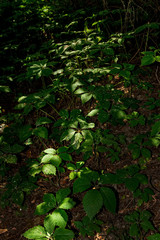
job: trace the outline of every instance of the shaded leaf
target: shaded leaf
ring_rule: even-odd
[[[60,228],[56,229],[56,230],[54,234],[54,236],[55,240],[72,240],[74,238],[74,234],[73,231],[67,229],[63,229]]]
[[[85,211],[90,219],[91,219],[99,212],[102,207],[103,203],[103,199],[99,191],[94,189],[93,190],[89,190],[85,195],[83,199],[83,206]]]
[[[35,135],[42,138],[48,139],[48,132],[47,128],[43,127],[39,127],[33,130],[34,135]]]
[[[116,198],[115,194],[111,188],[103,187],[101,189],[100,187],[100,192],[103,198],[104,205],[106,209],[113,213],[117,212],[116,211]]]

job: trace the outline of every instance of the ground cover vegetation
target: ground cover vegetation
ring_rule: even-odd
[[[160,187],[159,166],[160,154],[159,150],[160,140],[160,72],[159,68],[160,56],[160,46],[158,37],[160,33],[160,6],[158,0],[144,1],[131,0],[127,1],[119,0],[86,1],[36,0],[21,0],[7,1],[1,0],[0,5],[0,52],[1,56],[0,107],[0,188],[1,196],[0,235],[1,239],[69,240],[73,239],[160,240],[160,222],[159,211]]]

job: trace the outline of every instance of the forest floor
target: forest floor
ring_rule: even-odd
[[[26,230],[34,226],[43,224],[44,216],[38,216],[34,215],[37,204],[41,203],[44,193],[51,192],[56,192],[61,187],[67,187],[71,185],[67,172],[66,171],[58,184],[57,176],[48,177],[48,181],[44,178],[40,178],[37,183],[38,187],[31,194],[27,196],[23,206],[21,207],[14,204],[8,206],[4,209],[0,209],[0,240],[22,240],[26,239],[22,235]],[[114,236],[121,236],[127,227],[127,224],[122,217],[127,214],[136,209],[135,201],[131,192],[127,190],[122,184],[114,186],[119,194],[119,210],[115,215],[103,209],[99,215],[99,219],[103,221],[102,232],[93,237],[81,237],[77,235],[77,239],[91,239],[112,240],[119,239]],[[142,209],[146,209],[152,212],[153,216],[152,220],[155,227],[159,230],[160,224],[160,159],[158,160],[160,153],[159,149],[153,146],[150,150],[152,151],[152,158],[143,165],[142,173],[146,174],[149,180],[148,185],[154,192],[152,200],[147,203],[144,203]],[[152,76],[145,80],[152,84],[153,88],[152,91],[134,88],[131,95],[138,100],[141,100],[141,105],[139,108],[139,112],[148,118],[152,113],[159,114],[160,112],[160,107],[150,110],[142,107],[148,97],[153,97],[158,99],[160,88],[160,84],[155,73],[155,69],[153,69]],[[120,161],[113,163],[104,158],[100,158],[100,161],[96,162],[93,156],[87,163],[90,168],[98,171],[103,170],[113,173],[117,168],[121,168],[130,164],[131,163],[138,163],[137,160],[133,161],[130,153],[127,148],[122,149],[123,154]],[[135,134],[141,134],[148,131],[149,126],[137,126],[136,129],[130,127],[127,122],[124,126],[113,126],[112,131],[115,135],[125,133],[128,139],[132,139]],[[71,227],[75,230],[73,222],[81,219],[85,215],[81,201],[84,193],[75,196],[77,202],[78,199],[80,204],[70,210],[70,215]],[[20,165],[22,165],[26,162],[27,158],[37,158],[42,146],[35,146],[33,143],[27,150],[27,151],[20,154],[21,161]],[[5,190],[6,180],[4,177],[0,184],[0,190],[1,194]],[[112,232],[107,235],[107,229],[114,229],[114,235]],[[17,171],[20,166],[13,166],[12,171]],[[78,156],[74,156],[75,161],[79,160],[81,155]],[[126,87],[125,91],[126,97],[129,93]],[[118,85],[118,89],[122,90],[123,86]],[[66,104],[64,101],[63,105],[64,109]],[[85,112],[85,109],[81,109]]]

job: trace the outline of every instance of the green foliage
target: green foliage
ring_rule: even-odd
[[[27,169],[25,168],[21,168],[20,172],[14,175],[14,176],[10,178],[6,187],[6,190],[2,195],[0,199],[0,203],[2,207],[6,207],[7,205],[11,205],[12,202],[20,206],[22,206],[26,196],[27,195],[37,188],[36,183],[37,179],[32,177],[28,177],[27,173],[26,172]]]
[[[95,232],[100,232],[100,227],[103,222],[99,220],[95,219],[97,218],[91,219],[90,218],[86,216],[84,217],[83,217],[82,221],[75,221],[74,223],[77,229],[78,228],[79,230],[81,235],[84,237],[87,235],[90,236],[94,236]]]
[[[129,235],[133,237],[141,237],[145,235],[145,233],[149,231],[149,230],[153,230],[155,229],[150,219],[152,216],[152,215],[149,211],[145,210],[144,210],[140,212],[138,211],[134,211],[134,212],[130,214],[125,216],[125,220],[131,224],[129,231]]]
[[[142,134],[143,135],[140,135],[136,136],[131,144],[129,144],[128,149],[132,151],[132,155],[133,159],[136,159],[140,157],[141,155],[143,158],[150,159],[152,155],[151,151],[147,148],[146,147],[147,143],[148,145],[147,141],[145,141],[146,136]]]
[[[70,193],[70,189],[69,188],[67,189],[60,189],[56,194],[56,196],[53,196],[55,195],[49,193],[45,194],[43,198],[43,202],[41,204],[37,205],[36,209],[35,214],[40,215],[42,215],[50,211],[51,209],[56,208],[58,209],[56,211],[63,209],[65,209],[67,210],[72,208],[75,204],[75,203],[71,198],[67,197]],[[62,212],[65,216],[65,211]],[[57,215],[57,211],[55,214]],[[61,212],[59,213],[61,214]],[[57,218],[58,220],[58,217]],[[67,218],[68,220],[68,217]]]
[[[102,222],[98,220],[98,216],[103,207],[113,214],[118,213],[119,194],[115,189],[115,185],[122,184],[132,193],[135,200],[135,209],[151,200],[154,194],[153,190],[143,185],[149,184],[147,176],[140,171],[154,155],[154,147],[158,148],[160,141],[160,118],[157,112],[160,105],[159,94],[151,96],[153,85],[148,80],[149,66],[156,66],[155,76],[158,82],[158,65],[160,58],[159,41],[158,4],[154,1],[136,3],[130,0],[126,5],[125,1],[68,1],[32,1],[28,0],[8,1],[2,0],[0,4],[0,20],[1,33],[0,37],[1,69],[0,99],[2,103],[0,109],[0,175],[7,184],[1,198],[1,205],[5,207],[12,202],[23,206],[26,196],[36,188],[36,182],[39,177],[43,179],[47,176],[49,181],[58,186],[57,192],[44,193],[43,202],[37,205],[35,214],[40,215],[47,214],[44,220],[44,226],[35,226],[24,233],[24,237],[31,239],[69,240],[74,238],[74,234],[71,230],[72,216],[67,211],[71,209],[78,203],[82,205],[87,216],[83,217],[81,221],[76,221],[75,225],[82,236],[94,236],[95,232],[100,232]],[[141,239],[151,231],[155,230],[150,220],[152,216],[148,210],[134,212],[124,218],[131,224],[128,236],[122,233],[123,239]],[[69,179],[70,188],[61,188],[61,182],[65,179]],[[122,165],[125,157],[132,165],[118,168],[118,163]],[[139,91],[148,95],[147,101],[140,101]],[[150,240],[159,239],[159,233],[146,237]],[[108,160],[113,164],[114,172],[109,172],[112,168],[108,169]],[[18,168],[22,165],[27,165],[23,171]],[[36,151],[36,157],[32,157],[32,150]],[[81,204],[81,195],[85,191]],[[74,202],[69,195],[74,196]],[[52,179],[56,178],[56,184]],[[155,10],[153,15],[151,9]],[[141,134],[146,128],[145,133]],[[129,133],[131,129],[131,137]]]
[[[99,177],[97,172],[94,172],[92,171],[87,173],[82,172],[81,177],[75,180],[73,186],[73,192],[75,193],[82,192],[92,187],[92,189],[90,190],[88,190],[83,199],[83,206],[85,211],[90,219],[93,219],[97,213],[101,210],[102,206],[104,205],[106,209],[114,213],[116,212],[116,208],[117,202],[116,197],[114,192],[111,188],[105,187],[101,187],[97,189],[94,189],[94,185],[98,184],[97,179],[99,182]]]
[[[46,239],[65,240],[70,240],[74,238],[74,233],[70,230],[63,228],[57,228],[56,227],[55,232],[53,227],[53,230],[50,234],[50,228],[51,224],[49,218],[47,219],[45,219],[45,228],[41,226],[37,226],[30,229],[23,234],[24,237],[28,239],[37,239],[41,240]],[[48,225],[49,223],[49,227]],[[54,233],[52,232],[54,231]]]
[[[61,165],[63,165],[63,163],[68,161],[72,161],[72,159],[71,155],[67,152],[69,148],[65,147],[61,147],[56,150],[52,148],[45,149],[43,152],[41,157],[37,160],[33,160],[28,163],[28,165],[30,168],[30,172],[29,172],[31,176],[34,176],[42,171],[44,174],[49,175],[56,175],[57,170],[59,171],[63,170],[61,169]]]
[[[141,66],[151,65],[152,64],[157,61],[158,62],[160,62],[160,54],[159,56],[160,50],[158,49],[153,50],[155,51],[148,51],[142,52],[144,55],[141,60]]]

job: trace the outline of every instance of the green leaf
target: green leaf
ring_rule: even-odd
[[[130,191],[134,191],[138,188],[139,184],[139,183],[138,179],[134,178],[129,178],[125,179],[125,185]]]
[[[52,233],[53,233],[55,226],[55,220],[53,216],[52,218],[52,214],[50,214],[46,216],[44,220],[44,226],[47,232],[51,234]]]
[[[115,194],[111,188],[103,187],[101,189],[100,187],[100,192],[103,198],[104,205],[106,209],[113,213],[117,212],[116,211],[116,198]]]
[[[51,164],[46,164],[42,167],[42,171],[44,174],[48,174],[51,175],[49,174],[56,175],[56,167]]]
[[[132,150],[132,156],[134,160],[138,158],[139,156],[140,158],[140,152],[141,154],[140,148],[136,148]]]
[[[157,62],[160,62],[160,56],[156,56],[155,59]]]
[[[61,141],[65,141],[64,140],[68,141],[75,135],[76,131],[73,129],[69,129],[67,130],[63,133],[61,137]]]
[[[49,149],[45,149],[44,152],[45,153],[50,154],[54,154],[52,155],[56,154],[56,150],[52,148],[47,148]]]
[[[151,158],[151,151],[150,150],[146,148],[142,148],[141,151],[141,153],[144,158],[149,158],[147,159]]]
[[[154,230],[155,229],[152,223],[148,220],[143,220],[145,221],[141,222],[141,226],[144,231],[147,232],[149,230]]]
[[[131,72],[127,70],[121,70],[119,74],[119,76],[121,76],[125,78],[125,79],[129,79],[131,74]]]
[[[139,173],[135,174],[134,177],[138,179],[138,181],[142,184],[148,184],[148,179],[146,175]]]
[[[76,166],[74,164],[70,163],[69,163],[65,166],[67,166],[67,169],[72,170],[70,171],[75,170],[76,170]]]
[[[81,99],[82,103],[83,104],[87,102],[92,98],[92,94],[90,93],[85,93],[81,95]]]
[[[70,180],[72,180],[76,178],[77,176],[77,172],[70,172],[69,177]]]
[[[160,234],[158,232],[157,234],[153,234],[153,235],[147,237],[148,240],[160,240]]]
[[[78,88],[74,93],[75,94],[83,94],[87,91],[86,90],[82,88]]]
[[[67,224],[68,218],[67,214],[66,213],[63,209],[57,209],[51,214],[52,218],[53,223],[54,221],[55,226],[58,226],[62,228],[65,228]]]
[[[11,146],[11,151],[9,152],[17,154],[18,153],[22,152],[24,150],[24,146],[22,146],[18,144],[13,144],[15,145]]]
[[[139,234],[139,228],[137,224],[135,223],[131,225],[130,228],[129,232],[130,236],[137,236],[138,238]]]
[[[36,126],[39,126],[44,124],[48,124],[54,122],[52,120],[46,117],[42,117],[38,118],[38,120],[36,122]]]
[[[52,69],[51,69],[47,67],[48,68],[44,68],[42,71],[42,76],[46,76],[46,77],[50,76],[53,72]]]
[[[92,117],[96,115],[99,111],[99,109],[94,109],[87,114],[88,117]]]
[[[0,92],[4,92],[7,93],[11,92],[11,90],[8,86],[4,86],[0,85]]]
[[[66,153],[62,153],[58,155],[64,160],[67,161],[72,161],[72,158],[70,154]]]
[[[102,184],[118,184],[123,183],[123,180],[116,174],[106,173],[108,174],[101,175],[101,180]]]
[[[32,133],[31,129],[32,129],[31,125],[25,125],[21,127],[20,128],[18,132],[18,135],[21,142],[23,142],[29,138],[30,137]]]
[[[12,195],[12,200],[15,204],[22,205],[22,204],[24,200],[24,195],[23,191],[17,190],[19,191],[15,191]]]
[[[46,233],[44,227],[40,226],[35,226],[37,227],[34,227],[30,229],[23,234],[23,236],[29,239],[40,239],[44,237],[46,237]]]
[[[91,181],[89,179],[85,178],[78,178],[78,180],[77,178],[73,184],[73,193],[77,193],[82,192],[91,187]]]
[[[109,115],[106,111],[102,110],[100,110],[98,115],[98,119],[102,124],[108,121],[109,117]]]
[[[39,128],[35,128],[33,131],[33,134],[39,137],[43,138],[48,139],[48,132],[47,128],[43,127],[37,127]]]
[[[63,189],[59,189],[56,193],[56,199],[59,205],[68,195],[69,195],[71,191],[70,188],[65,188]]]
[[[142,57],[141,62],[141,66],[151,65],[151,64],[155,62],[155,57],[152,55],[146,55]]]
[[[41,160],[41,163],[51,163],[57,167],[59,166],[62,161],[59,155],[46,154]]]
[[[143,210],[140,214],[140,220],[143,221],[144,221],[151,218],[152,217],[152,213],[146,210]]]
[[[114,50],[111,48],[106,48],[102,50],[104,53],[104,54],[113,56],[114,54]]]
[[[156,122],[152,127],[151,134],[151,136],[153,136],[159,133],[160,131],[160,121]]]
[[[60,228],[56,229],[56,230],[54,234],[54,236],[55,240],[72,240],[74,238],[74,234],[73,231],[67,229],[63,229]]]
[[[16,164],[17,163],[17,159],[16,155],[8,154],[10,155],[5,156],[5,162],[9,163],[10,164]]]
[[[37,206],[35,212],[36,215],[42,215],[46,213],[52,209],[55,208],[56,204],[56,200],[53,194],[47,193],[48,194],[44,194],[43,199],[44,202],[38,205]]]
[[[76,203],[70,198],[65,198],[59,206],[60,209],[66,209],[66,210],[70,209],[74,207]]]
[[[89,190],[85,195],[83,199],[83,206],[85,211],[90,219],[91,219],[99,212],[102,207],[103,203],[103,199],[99,191],[94,189],[93,190]]]

